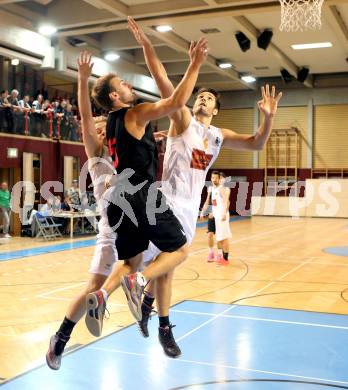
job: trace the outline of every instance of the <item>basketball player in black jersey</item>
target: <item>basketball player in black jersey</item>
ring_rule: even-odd
[[[156,180],[156,175],[158,158],[156,145],[149,122],[167,116],[184,107],[191,95],[201,66],[207,57],[208,52],[206,39],[202,38],[196,43],[191,43],[189,51],[190,63],[184,76],[172,95],[155,103],[145,103],[132,107],[135,97],[132,86],[114,74],[109,74],[97,80],[92,95],[97,104],[109,112],[107,126],[107,135],[109,150],[118,174],[108,211],[109,226],[117,226],[116,246],[119,258],[129,262],[137,262],[151,241],[162,251],[161,255],[141,273],[121,276],[116,267],[103,285],[102,289],[88,295],[87,302],[86,326],[95,329],[99,327],[101,333],[103,319],[107,298],[121,283],[127,297],[129,307],[136,320],[141,321],[141,303],[142,293],[147,281],[167,273],[184,261],[188,253],[185,234],[181,225],[170,209],[166,206],[166,199],[159,190],[153,198],[153,184]],[[121,183],[119,178],[128,169],[135,171],[129,178],[130,185],[138,189],[134,194],[130,191],[119,194]],[[161,345],[165,347],[173,337],[169,323],[160,334]],[[130,205],[136,219],[135,223],[119,205],[121,202],[119,196]],[[155,221],[149,221],[148,214],[149,209],[153,210],[166,209],[166,211],[155,213]]]

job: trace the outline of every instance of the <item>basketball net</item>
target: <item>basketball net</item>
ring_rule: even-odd
[[[322,24],[321,21],[321,15],[322,7],[324,0],[279,0],[281,5],[281,21],[280,30],[282,31],[291,32],[320,29]]]

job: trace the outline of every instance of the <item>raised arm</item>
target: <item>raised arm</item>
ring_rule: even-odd
[[[171,96],[174,91],[174,87],[168,76],[166,71],[163,65],[159,59],[155,50],[151,42],[139,25],[135,22],[133,18],[128,17],[128,28],[133,34],[138,43],[142,46],[147,67],[158,87],[162,98],[167,98]],[[171,115],[170,118],[174,124],[177,132],[185,130],[189,125],[191,118],[191,111],[185,106]]]
[[[201,66],[207,57],[208,51],[207,46],[207,42],[203,37],[196,43],[191,42],[190,49],[190,54],[191,62],[183,78],[170,97],[159,101],[155,103],[144,103],[137,106],[127,112],[126,117],[126,125],[131,125],[135,126],[136,130],[133,130],[132,133],[139,133],[138,137],[144,132],[144,128],[148,122],[167,116],[184,107],[192,94],[198,75]]]
[[[103,144],[99,136],[98,137],[96,128],[92,113],[90,97],[89,98],[88,80],[91,74],[93,66],[91,62],[91,54],[86,52],[82,52],[79,57],[77,62],[78,66],[78,102],[81,119],[81,123],[83,142],[85,146],[85,150],[88,158],[99,157],[102,152]]]
[[[271,94],[268,83],[266,86],[261,88],[262,94],[262,100],[258,101],[258,105],[260,112],[264,114],[264,119],[256,134],[252,135],[239,134],[229,129],[222,129],[223,139],[223,147],[238,150],[262,150],[267,142],[272,130],[274,118],[277,110],[278,104],[282,96],[281,92],[276,96],[275,86],[272,86]]]

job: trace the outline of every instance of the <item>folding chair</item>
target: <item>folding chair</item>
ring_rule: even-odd
[[[62,225],[54,223],[53,218],[51,217],[46,217],[40,214],[41,213],[36,213],[34,217],[35,220],[37,224],[38,230],[36,237],[37,238],[41,237],[42,236],[45,240],[54,239],[62,236],[58,228]]]

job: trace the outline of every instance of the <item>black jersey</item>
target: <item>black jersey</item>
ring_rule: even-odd
[[[146,126],[144,136],[139,140],[135,138],[129,133],[125,127],[125,116],[129,108],[127,107],[109,113],[106,128],[106,134],[108,142],[109,152],[112,158],[114,166],[119,174],[126,168],[132,168],[135,172],[129,180],[134,186],[146,180],[151,184],[156,181],[158,162],[158,152],[156,143],[153,134],[153,130],[150,124]]]

